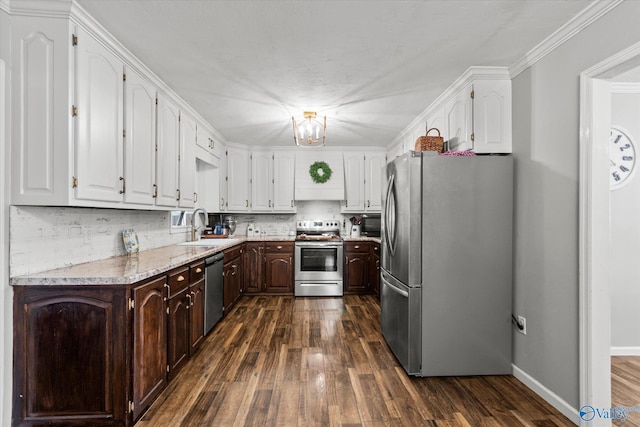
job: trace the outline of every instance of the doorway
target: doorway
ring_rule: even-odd
[[[581,73],[580,124],[580,239],[579,245],[580,351],[580,405],[611,409],[611,315],[609,281],[610,219],[609,153],[608,146],[611,118],[611,79],[640,65],[640,42]],[[610,425],[611,419],[589,420],[581,419],[580,426]]]

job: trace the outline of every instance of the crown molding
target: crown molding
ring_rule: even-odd
[[[589,25],[603,16],[611,10],[623,2],[625,0],[596,0],[588,6],[564,25],[532,49],[522,58],[509,68],[511,78],[513,78],[549,54],[561,45],[573,37]]]
[[[45,17],[52,18],[69,18],[72,0],[55,0],[51,1],[33,0],[22,0],[18,1],[14,0],[0,0],[0,9],[4,10],[8,13],[15,16]]]

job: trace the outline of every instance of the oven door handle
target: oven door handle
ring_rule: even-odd
[[[344,243],[340,242],[339,242],[317,241],[313,242],[295,242],[295,246],[302,247],[321,247],[325,248],[330,247],[342,247]]]

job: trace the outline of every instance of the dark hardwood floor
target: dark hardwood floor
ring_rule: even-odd
[[[407,376],[390,351],[380,333],[378,304],[373,296],[347,296],[340,298],[245,297],[208,336],[201,349],[181,371],[136,426],[398,426],[574,426],[571,422],[512,376],[417,378]]]
[[[612,407],[640,407],[640,356],[613,356],[611,359],[611,375]],[[613,425],[622,425],[630,427],[640,427],[640,412],[629,412],[626,421],[614,420]]]

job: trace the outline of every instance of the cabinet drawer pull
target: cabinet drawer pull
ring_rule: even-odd
[[[184,276],[180,275],[177,277],[177,281],[180,282],[184,281],[185,280]]]
[[[202,271],[203,270],[199,267],[197,268],[196,268],[195,272],[197,273],[201,273]]]
[[[275,249],[281,250],[283,247],[281,245],[279,245],[275,247],[277,248]]]
[[[354,249],[358,249],[361,247],[359,245],[355,245],[354,248]]]

